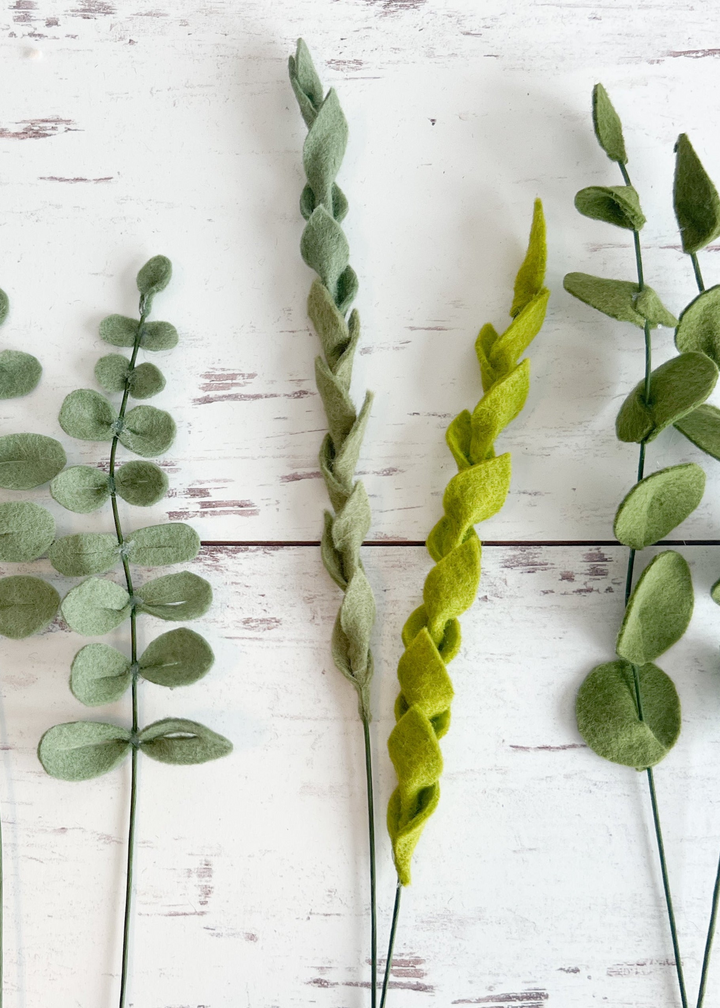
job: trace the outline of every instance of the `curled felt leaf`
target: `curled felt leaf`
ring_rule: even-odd
[[[197,722],[181,718],[167,718],[149,725],[139,733],[139,747],[148,756],[161,762],[180,765],[190,765],[203,763],[228,755],[232,750],[232,743],[226,738]]]
[[[63,575],[73,577],[102,573],[114,567],[120,560],[120,550],[115,536],[107,534],[89,533],[82,533],[59,538],[53,543],[48,552],[50,563]]]
[[[77,652],[71,666],[70,686],[75,697],[82,703],[88,706],[96,706],[113,702],[120,698],[131,684],[132,672],[130,659],[114,648],[102,643],[93,643],[85,646]]]
[[[681,727],[680,702],[672,680],[656,665],[649,663],[640,666],[634,671],[631,662],[619,660],[597,666],[587,677],[580,688],[576,703],[576,715],[580,733],[589,746],[601,757],[639,770],[656,765],[665,757],[678,739]],[[641,698],[643,718],[639,717],[635,673]]]
[[[166,383],[162,372],[154,365],[150,363],[143,363],[134,369],[129,377],[130,395],[136,399],[147,399],[157,394],[163,390]]]
[[[44,508],[32,502],[0,502],[0,562],[25,562],[35,560],[46,552],[53,541],[55,533],[55,521],[51,514]]]
[[[630,598],[618,637],[616,649],[618,656],[638,665],[653,661],[681,638],[690,622],[694,600],[691,574],[687,563],[681,555],[674,551],[666,551],[657,555],[645,569]]]
[[[126,415],[119,437],[120,442],[128,449],[144,457],[152,457],[162,454],[173,442],[176,432],[175,422],[168,413],[151,406],[141,405],[133,408]]]
[[[720,199],[714,185],[703,167],[686,134],[681,134],[678,138],[675,148],[676,157],[673,194],[675,214],[680,229],[683,251],[689,254],[694,254],[703,248],[720,234]]]
[[[130,750],[130,732],[126,729],[112,724],[86,721],[77,721],[54,726],[43,735],[38,746],[38,757],[45,771],[53,777],[68,781],[79,781],[94,778],[111,770],[121,762]]]
[[[71,629],[85,636],[98,636],[108,633],[129,617],[131,609],[130,598],[126,590],[113,582],[103,579],[92,577],[71,590],[65,597],[62,603],[62,615]]]
[[[150,506],[156,503],[164,497],[168,488],[168,478],[156,464],[144,461],[134,460],[125,464],[115,473],[116,493],[128,503],[135,506]]]
[[[704,404],[677,421],[674,426],[694,444],[704,452],[714,458],[720,460],[720,410],[711,405]]]
[[[108,354],[99,359],[95,366],[94,372],[96,380],[105,391],[111,393],[121,393],[125,390],[127,379],[130,373],[130,362],[128,358],[119,354]]]
[[[652,328],[659,326],[674,327],[678,321],[662,304],[657,294],[652,288],[645,286],[641,291],[638,284],[619,280],[598,277],[582,273],[568,273],[564,279],[564,286],[567,291],[579,300],[612,318],[631,323],[643,329],[647,321]]]
[[[584,216],[606,222],[625,229],[640,230],[647,221],[641,209],[637,192],[632,186],[592,186],[580,190],[575,196],[575,207]]]
[[[140,293],[146,298],[154,295],[167,287],[172,277],[172,263],[168,258],[162,255],[158,255],[153,257],[142,267],[137,276],[137,286]]]
[[[27,353],[7,349],[0,352],[0,399],[7,399],[25,396],[35,389],[41,377],[42,368],[38,360],[33,356]]]
[[[177,687],[191,684],[199,680],[208,672],[214,661],[214,654],[208,642],[199,634],[185,627],[181,627],[162,634],[148,645],[139,660],[140,672],[145,679],[158,685],[169,687]]]
[[[176,329],[172,324],[162,321],[144,322],[142,330],[142,336],[140,345],[146,350],[151,351],[157,351],[171,349],[177,345],[178,341],[178,334]]]
[[[59,595],[53,586],[38,577],[17,575],[0,579],[0,635],[13,639],[22,639],[39,632],[49,625],[56,615],[60,601]]]
[[[129,559],[132,563],[144,566],[159,566],[185,562],[196,558],[200,548],[200,538],[192,527],[183,523],[168,523],[137,529],[128,535],[127,542]]]
[[[620,164],[627,164],[627,158],[621,121],[611,102],[606,90],[602,84],[598,83],[593,89],[592,104],[592,115],[595,134],[600,145],[610,159]]]
[[[675,336],[675,343],[679,351],[698,351],[704,353],[720,366],[720,285],[716,285],[703,292],[688,305],[681,314]]]
[[[180,621],[197,618],[205,614],[212,602],[212,588],[206,580],[190,572],[185,571],[156,578],[138,589],[137,594],[142,601],[142,610],[163,620]]]
[[[705,487],[705,474],[701,466],[692,463],[678,465],[657,471],[636,484],[620,504],[615,518],[614,531],[616,538],[622,543],[636,550],[641,550],[663,538],[689,516],[701,502]]]
[[[545,221],[541,201],[536,198],[528,246],[525,258],[516,276],[514,288],[514,295],[510,313],[513,318],[521,312],[542,290],[546,270],[547,254]]]
[[[55,439],[37,434],[22,433],[0,436],[0,486],[4,489],[22,490],[31,489],[48,482],[62,470],[66,463],[66,454],[61,444]]]
[[[112,441],[117,414],[110,402],[97,391],[86,389],[79,389],[69,394],[62,404],[59,416],[59,421],[62,428],[69,436],[84,440],[97,441]]]
[[[50,491],[54,499],[65,508],[76,513],[88,513],[97,509],[105,503],[110,495],[110,483],[107,473],[90,466],[75,466],[64,470],[53,479],[50,486]]]

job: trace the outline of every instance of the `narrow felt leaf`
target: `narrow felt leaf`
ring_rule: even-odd
[[[546,267],[547,257],[546,234],[545,220],[541,200],[535,199],[533,217],[526,256],[516,276],[514,288],[514,294],[510,314],[513,318],[521,312],[542,290]]]
[[[643,329],[646,322],[653,328],[660,326],[674,327],[677,321],[673,315],[665,309],[656,293],[652,288],[645,286],[641,292],[638,284],[625,281],[598,277],[578,272],[567,274],[564,279],[565,290],[576,298],[615,320],[629,322]]]
[[[91,577],[73,589],[65,596],[61,607],[62,615],[71,629],[85,636],[100,636],[109,632],[129,617],[131,608],[129,595],[126,590],[119,585],[105,579]]]
[[[676,156],[673,195],[675,214],[680,231],[683,251],[688,254],[696,253],[716,238],[720,233],[720,199],[714,185],[703,167],[686,134],[680,134],[675,147]]]
[[[703,452],[720,461],[720,411],[714,406],[705,403],[676,422],[675,427]]]
[[[102,573],[114,567],[120,561],[120,550],[115,535],[93,533],[82,533],[62,537],[56,540],[48,551],[50,562],[63,575],[73,577]]]
[[[115,480],[117,494],[128,503],[135,506],[150,506],[156,503],[164,497],[168,488],[168,478],[156,464],[144,461],[134,460],[126,463],[116,471]]]
[[[32,502],[0,502],[0,562],[26,562],[34,560],[43,555],[52,544],[55,534],[55,522],[53,516],[44,508]]]
[[[674,357],[653,371],[650,382],[650,404],[645,404],[645,384],[642,380],[625,400],[618,414],[616,425],[617,437],[624,442],[653,441],[667,426],[676,423],[706,400],[715,386],[718,376],[718,366],[703,353],[691,351]]]
[[[132,683],[131,660],[115,648],[103,643],[90,643],[79,650],[72,661],[70,683],[71,691],[80,702],[88,706],[97,706],[113,702],[120,698]]]
[[[161,454],[169,448],[174,439],[176,431],[175,422],[167,412],[145,405],[141,405],[133,408],[126,414],[123,427],[119,435],[120,442],[128,449],[143,457],[153,457]]]
[[[0,487],[4,489],[23,490],[31,489],[50,481],[64,468],[67,459],[62,445],[55,439],[37,434],[22,433],[0,436]]]
[[[43,735],[38,746],[38,757],[44,769],[50,776],[67,781],[81,781],[96,777],[110,771],[122,761],[130,750],[130,733],[127,729],[108,723],[85,721],[77,721],[54,726]]]
[[[18,575],[0,579],[0,635],[13,639],[23,639],[44,629],[51,623],[57,613],[60,602],[59,594],[53,586],[38,577]]]
[[[212,588],[206,580],[190,572],[185,571],[156,578],[138,589],[137,594],[142,601],[142,610],[163,620],[180,621],[201,617],[207,611],[212,602]]]
[[[50,491],[54,499],[66,509],[76,513],[89,513],[101,507],[107,500],[111,492],[108,474],[101,470],[90,466],[75,466],[64,470],[53,479],[50,485]]]
[[[613,762],[640,770],[656,765],[665,757],[678,739],[681,727],[680,702],[672,680],[656,665],[648,663],[636,668],[643,718],[639,717],[633,667],[630,662],[619,660],[597,666],[586,678],[579,690],[576,705],[578,727],[583,738],[598,755]]]
[[[614,525],[615,536],[622,543],[636,550],[641,550],[663,538],[689,516],[701,502],[705,487],[705,473],[699,465],[692,463],[678,465],[660,470],[643,479],[631,489],[618,508]]]
[[[128,358],[119,354],[110,354],[100,358],[95,366],[94,373],[99,385],[108,393],[121,393],[125,390],[127,379],[130,373],[130,362]]]
[[[691,575],[687,562],[679,553],[669,550],[657,555],[645,569],[630,597],[618,637],[616,649],[618,656],[637,665],[642,665],[653,661],[682,637],[690,621],[694,599]]]
[[[6,349],[0,352],[0,399],[7,399],[25,396],[35,389],[40,379],[42,372],[42,368],[38,360],[33,356],[24,352]]]
[[[639,197],[635,189],[630,186],[591,186],[580,190],[575,196],[575,207],[584,216],[612,224],[621,228],[639,231],[645,223],[646,219],[640,206]]]
[[[196,531],[189,525],[182,523],[168,523],[138,529],[127,535],[128,557],[132,563],[143,566],[158,566],[186,562],[195,558],[200,550],[200,539]]]
[[[148,756],[161,762],[180,765],[190,765],[203,763],[223,757],[232,751],[232,743],[224,737],[197,722],[181,718],[167,718],[149,725],[139,733],[139,747]]]
[[[621,121],[611,102],[606,90],[602,84],[598,83],[593,89],[592,104],[592,115],[595,134],[602,149],[611,160],[621,164],[627,164],[627,158]]]
[[[681,351],[699,351],[712,358],[716,364],[720,365],[720,284],[704,291],[689,304],[681,314],[675,336],[676,347]]]
[[[172,276],[172,263],[168,258],[162,255],[156,255],[146,262],[137,275],[137,286],[140,293],[145,296],[153,295],[165,289],[168,285]]]
[[[214,654],[208,642],[199,634],[185,627],[181,627],[162,634],[148,645],[139,660],[140,673],[146,680],[168,688],[189,685],[199,680],[208,672],[214,661]]]
[[[112,345],[122,347],[133,347],[138,333],[139,325],[138,320],[116,314],[113,314],[102,320],[99,329],[99,335],[106,342]]]
[[[142,363],[133,370],[129,377],[130,395],[136,399],[147,399],[159,393],[164,389],[166,382],[162,372],[152,363]]]
[[[178,342],[178,334],[176,329],[172,324],[162,321],[154,321],[144,323],[142,331],[142,336],[140,345],[146,350],[155,352],[174,348]]]
[[[4,290],[0,289],[0,326],[4,323],[7,317],[9,310],[9,300],[8,296]]]
[[[59,416],[59,421],[62,428],[69,436],[84,440],[95,441],[111,441],[114,433],[113,425],[117,419],[117,414],[111,403],[97,391],[86,389],[79,389],[69,394],[62,404]]]

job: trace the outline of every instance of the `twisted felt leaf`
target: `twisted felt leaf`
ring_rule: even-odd
[[[511,471],[509,454],[495,455],[494,440],[522,409],[529,391],[529,361],[518,361],[543,324],[549,292],[543,286],[546,257],[545,228],[541,202],[536,200],[528,252],[517,276],[512,311],[513,321],[502,335],[488,324],[481,330],[476,347],[485,392],[472,414],[466,409],[451,422],[446,439],[460,470],[447,485],[443,499],[444,515],[430,533],[426,546],[436,564],[426,577],[422,605],[411,614],[403,629],[404,652],[397,667],[401,691],[396,702],[396,724],[387,743],[399,780],[388,807],[388,824],[399,881],[409,885],[411,857],[426,821],[438,805],[442,758],[439,741],[449,728],[453,687],[446,667],[459,651],[461,637],[458,616],[472,605],[478,589],[481,570],[481,545],[473,526],[500,511],[509,490]]]
[[[290,79],[308,130],[303,150],[303,162],[307,180],[299,206],[307,223],[301,239],[301,252],[306,263],[318,273],[309,293],[308,312],[320,339],[324,355],[316,359],[316,380],[327,415],[328,431],[320,450],[320,464],[334,511],[326,512],[321,551],[325,567],[345,594],[333,631],[332,650],[336,667],[352,682],[359,694],[361,716],[369,720],[369,688],[373,668],[369,642],[375,615],[375,602],[360,559],[360,548],[372,521],[364,484],[354,478],[357,462],[372,397],[368,392],[358,415],[349,393],[353,361],[361,330],[357,310],[347,313],[357,291],[357,277],[349,262],[349,249],[341,224],[347,211],[347,201],[335,181],[347,144],[347,124],[334,89],[325,96],[305,43],[300,39],[295,57],[289,57]]]

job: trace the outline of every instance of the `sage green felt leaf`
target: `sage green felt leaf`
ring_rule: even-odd
[[[617,436],[621,441],[638,443],[652,441],[669,425],[676,423],[706,400],[715,386],[718,376],[718,366],[703,353],[692,351],[678,355],[656,369],[651,374],[649,407],[645,402],[645,384],[642,380],[625,400],[618,414],[616,425]]]
[[[32,502],[0,502],[0,562],[26,562],[34,560],[43,555],[52,544],[55,534],[55,521],[51,514],[44,508]]]
[[[53,586],[38,577],[18,575],[0,579],[0,635],[13,639],[23,639],[42,630],[50,624],[56,615],[60,601],[59,595]]]
[[[112,345],[122,347],[133,347],[137,336],[139,325],[138,320],[116,314],[112,314],[101,321],[99,329],[99,335],[104,341]]]
[[[181,627],[162,634],[148,645],[139,660],[140,672],[145,679],[156,684],[167,687],[177,687],[191,684],[199,680],[208,672],[214,661],[214,654],[208,643],[202,636],[187,628]]]
[[[6,349],[0,352],[0,399],[7,399],[25,396],[36,388],[41,376],[42,368],[38,360],[28,353]]]
[[[94,373],[99,385],[108,393],[121,393],[125,390],[127,379],[130,373],[130,362],[128,358],[119,354],[109,354],[99,359],[95,366]]]
[[[98,636],[108,633],[129,617],[131,608],[129,595],[125,589],[109,580],[91,577],[70,591],[63,600],[61,609],[63,617],[71,629],[85,636]]]
[[[113,702],[120,698],[131,684],[132,678],[131,661],[114,647],[101,643],[92,643],[85,646],[76,654],[71,667],[70,687],[75,697],[82,703],[88,706],[96,706]]]
[[[131,396],[136,399],[147,399],[159,393],[164,389],[166,382],[162,372],[154,365],[150,363],[142,363],[133,370],[129,380]]]
[[[648,663],[637,668],[638,685],[643,715],[640,720],[632,663],[620,660],[598,665],[586,678],[579,690],[576,703],[576,715],[580,733],[589,746],[600,756],[613,762],[640,770],[656,765],[664,758],[677,741],[681,727],[680,702],[672,680],[656,665]]]
[[[45,771],[53,777],[67,781],[81,781],[99,776],[113,769],[123,760],[130,750],[130,733],[127,729],[108,723],[85,721],[77,721],[54,726],[43,735],[38,746],[38,757]]]
[[[232,750],[232,744],[229,740],[197,722],[181,718],[167,718],[149,725],[139,733],[139,747],[147,755],[158,761],[171,764],[184,765],[200,764],[228,755]]]
[[[675,148],[676,157],[673,194],[675,214],[680,229],[683,251],[689,254],[694,254],[703,248],[720,234],[720,199],[714,185],[703,167],[686,134],[681,134],[678,138]]]
[[[615,536],[622,543],[636,550],[641,550],[663,538],[689,516],[701,502],[705,487],[705,473],[699,465],[692,463],[678,465],[660,470],[642,480],[631,489],[618,508],[614,525]]]
[[[142,607],[144,611],[164,620],[181,621],[200,617],[207,611],[212,602],[212,588],[206,580],[190,572],[179,572],[154,579],[137,590],[137,594],[142,601]]]
[[[175,423],[170,414],[151,406],[141,405],[133,408],[126,415],[123,427],[119,435],[120,442],[128,449],[143,457],[153,457],[163,453],[173,442],[176,431]]]
[[[144,461],[134,460],[124,464],[116,473],[115,477],[116,489],[117,494],[128,503],[135,506],[150,506],[156,503],[164,497],[168,488],[168,478],[156,464]]]
[[[704,353],[720,365],[720,285],[716,285],[703,292],[688,305],[681,314],[675,336],[675,343],[679,351],[698,351]]]
[[[687,562],[679,553],[669,550],[657,555],[645,569],[631,595],[618,636],[616,649],[618,656],[638,665],[653,661],[681,638],[690,622],[694,601],[691,575]]]
[[[69,436],[89,441],[111,441],[114,433],[113,425],[117,418],[116,411],[108,400],[97,391],[86,389],[79,389],[69,394],[63,402],[59,416],[59,421],[62,428]]]
[[[621,164],[627,164],[627,158],[621,121],[611,102],[606,90],[602,84],[598,83],[593,89],[592,104],[592,115],[595,134],[601,147],[611,160]]]
[[[171,349],[177,345],[178,341],[178,334],[176,329],[172,324],[162,321],[144,322],[142,333],[141,346],[146,350],[155,352],[156,351]]]
[[[635,310],[642,315],[652,328],[659,326],[674,328],[679,323],[674,315],[665,308],[656,292],[648,286],[644,286],[635,299]]]
[[[6,319],[9,309],[9,298],[5,291],[0,289],[0,325],[2,325]]]
[[[645,286],[642,291],[636,283],[594,276],[582,273],[568,273],[564,279],[564,287],[573,296],[611,318],[631,323],[643,329],[646,321],[654,328],[659,325],[674,327],[677,321],[673,315],[665,309],[656,293],[652,288]]]
[[[153,257],[142,267],[137,276],[137,286],[140,293],[146,296],[155,294],[165,289],[168,285],[172,276],[172,263],[166,256],[159,255]]]
[[[646,221],[641,208],[636,190],[630,186],[592,186],[580,190],[575,196],[575,208],[586,217],[600,220],[625,229],[640,230]]]
[[[712,405],[704,404],[682,418],[675,423],[675,427],[682,433],[694,444],[704,452],[714,458],[720,461],[720,411]]]
[[[61,444],[55,439],[37,434],[22,433],[0,436],[0,487],[4,489],[22,490],[31,489],[48,482],[62,470],[66,463],[66,454]]]
[[[110,495],[110,484],[108,475],[101,470],[90,466],[75,466],[64,470],[53,479],[50,486],[50,491],[54,499],[65,508],[76,513],[89,513],[103,505]]]
[[[115,535],[93,533],[82,533],[62,537],[56,540],[48,551],[50,562],[63,575],[73,577],[102,573],[114,567],[120,561],[120,552]]]
[[[189,525],[182,523],[167,523],[138,529],[127,536],[128,555],[131,563],[143,566],[159,566],[189,561],[196,557],[200,548],[200,539],[196,531]]]

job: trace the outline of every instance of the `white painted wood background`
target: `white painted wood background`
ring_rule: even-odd
[[[632,173],[646,210],[647,278],[675,312],[693,295],[692,271],[679,250],[670,197],[675,136],[687,130],[710,171],[720,180],[717,40],[711,7],[686,0],[653,3],[430,0],[15,0],[3,5],[0,74],[0,283],[13,301],[1,344],[34,351],[46,365],[43,386],[27,400],[0,403],[0,431],[28,429],[58,436],[57,409],[68,390],[93,384],[98,322],[106,313],[134,311],[134,272],[151,254],[166,253],[175,263],[175,280],[156,308],[182,332],[180,349],[160,356],[169,386],[157,401],[178,418],[179,437],[165,460],[172,495],[152,513],[127,511],[127,520],[188,519],[208,544],[195,565],[216,587],[217,605],[199,625],[217,648],[218,662],[206,681],[175,693],[143,687],[142,721],[177,713],[200,719],[233,738],[236,752],[222,763],[184,770],[144,761],[142,776],[131,1004],[136,1008],[358,1008],[368,1004],[367,915],[361,745],[353,693],[332,667],[327,643],[339,593],[322,571],[316,546],[325,496],[315,459],[325,423],[311,372],[317,347],[303,309],[311,276],[299,258],[302,124],[286,78],[286,58],[299,34],[308,39],[325,84],[337,87],[352,130],[340,181],[351,203],[347,226],[364,329],[355,385],[377,393],[361,463],[375,515],[365,562],[379,600],[374,738],[379,781],[381,939],[386,935],[394,879],[381,822],[394,777],[386,755],[402,619],[417,603],[428,559],[419,546],[439,514],[439,499],[453,466],[442,437],[449,418],[480,395],[471,344],[482,321],[503,325],[536,194],[548,216],[552,297],[547,325],[533,348],[533,387],[528,408],[502,439],[514,458],[513,488],[505,510],[480,530],[484,539],[518,544],[486,547],[480,599],[463,620],[465,647],[451,669],[457,692],[440,809],[423,836],[403,912],[390,1008],[460,1005],[574,1008],[578,1005],[675,1006],[673,972],[641,775],[603,762],[582,746],[571,711],[576,687],[593,664],[610,657],[621,612],[625,551],[617,546],[544,546],[531,543],[611,540],[614,508],[633,481],[635,449],[614,441],[614,412],[643,369],[639,332],[596,315],[562,292],[562,275],[575,269],[633,279],[629,236],[575,215],[571,201],[579,186],[620,181],[591,136],[588,95],[596,79],[606,83],[625,122]],[[81,642],[58,622],[37,639],[1,643],[1,801],[6,826],[7,1008],[102,1008],[116,1003],[128,782],[125,770],[79,786],[47,779],[35,759],[36,740],[49,725],[86,714],[67,689],[68,664]],[[690,988],[694,991],[720,831],[718,748],[720,615],[706,594],[720,571],[720,549],[691,543],[718,537],[720,468],[710,463],[706,502],[677,532],[697,579],[698,605],[689,634],[662,662],[678,683],[685,711],[685,735],[657,773]],[[700,457],[681,437],[667,434],[649,455],[652,467]],[[107,528],[107,512],[79,518],[53,507],[63,532]],[[102,460],[104,447],[65,440],[71,462]],[[719,247],[702,257],[708,283],[720,279]],[[671,333],[660,331],[656,361],[671,355]],[[95,714],[128,719],[125,702]],[[145,621],[147,639],[168,627]],[[708,1004],[720,993],[718,963]]]

